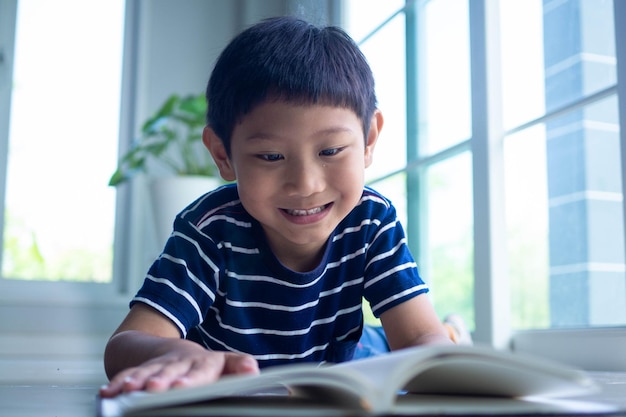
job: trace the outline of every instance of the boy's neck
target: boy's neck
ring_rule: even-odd
[[[282,250],[279,248],[275,248],[270,242],[270,246],[277,259],[286,267],[296,272],[302,273],[314,270],[321,262],[326,248],[326,244],[316,248],[291,246],[288,250]]]

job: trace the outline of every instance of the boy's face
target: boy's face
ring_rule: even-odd
[[[231,156],[227,157],[221,141],[208,128],[205,133],[205,143],[213,155],[225,180],[237,180],[241,202],[248,212],[261,223],[275,255],[285,264],[295,269],[307,269],[315,265],[329,236],[343,218],[353,209],[360,199],[364,184],[364,169],[371,164],[373,151],[383,119],[378,111],[373,118],[369,134],[365,141],[361,121],[351,109],[316,105],[295,105],[279,101],[269,101],[258,106],[235,126],[231,139]]]

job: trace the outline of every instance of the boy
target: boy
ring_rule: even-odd
[[[382,323],[390,349],[433,343],[452,343],[426,296],[427,289],[406,246],[404,232],[389,201],[364,185],[364,170],[371,164],[374,148],[384,121],[376,105],[373,78],[368,64],[354,42],[340,28],[320,28],[289,16],[265,20],[238,35],[220,55],[207,86],[208,114],[203,140],[225,180],[235,182],[202,196],[177,216],[172,234],[159,258],[153,263],[143,285],[131,303],[131,311],[106,345],[105,368],[112,381],[100,391],[105,398],[133,390],[159,390],[208,383],[228,373],[256,373],[260,367],[295,362],[339,362],[352,359],[363,330],[362,297],[367,299]]]

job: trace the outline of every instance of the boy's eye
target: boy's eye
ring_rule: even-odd
[[[265,161],[271,162],[280,160],[283,158],[282,155],[278,154],[260,154],[256,157]]]
[[[323,150],[319,153],[321,157],[322,156],[332,156],[338,154],[340,151],[341,153],[342,148],[330,148],[332,149],[327,149]]]

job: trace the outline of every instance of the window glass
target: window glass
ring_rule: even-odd
[[[377,0],[342,0],[344,21],[342,26],[356,42],[360,42],[368,36],[388,18],[403,8],[405,4],[405,0],[387,0],[383,1]]]
[[[124,6],[124,0],[89,2],[81,0],[19,0],[18,5],[11,111],[2,261],[2,277],[10,279],[61,280],[103,282],[111,281],[115,191],[106,184],[116,165],[118,136]]]
[[[473,229],[472,166],[471,153],[465,152],[457,156],[434,165],[426,171],[426,204],[424,204],[428,221],[421,223],[422,232],[427,238],[425,262],[427,267],[422,269],[422,274],[433,289],[433,301],[438,312],[443,315],[450,313],[458,313],[466,320],[469,327],[474,329]]]
[[[513,326],[518,329],[605,326],[626,323],[626,269],[624,263],[624,223],[617,98],[612,96],[582,107],[576,104],[583,98],[616,84],[616,67],[613,23],[613,5],[611,1],[575,0],[551,2],[537,0],[526,2],[500,2],[502,40],[503,120],[506,129],[516,131],[505,139],[505,161],[507,242]],[[518,126],[544,115],[548,117],[545,123],[517,131]],[[554,117],[550,112],[570,105],[571,110]]]
[[[546,158],[545,127],[541,125],[523,131],[507,138],[505,142],[505,172],[507,243],[507,257],[511,291],[511,314],[512,326],[517,329],[530,328],[544,328],[549,326],[549,286],[548,211],[548,196],[546,176],[547,169]]]
[[[375,152],[374,162],[366,172],[366,179],[369,181],[404,168],[406,164],[406,77],[405,18],[403,13],[399,13],[378,30],[374,35],[359,45],[371,67],[375,78],[378,106],[384,116],[384,125]],[[382,2],[376,2],[375,7],[365,7],[360,0],[358,5],[349,9],[346,18],[346,29],[357,41],[366,36],[366,30],[372,30],[382,23],[384,19],[389,17],[402,8],[403,1]]]
[[[378,107],[384,116],[384,125],[376,147],[374,162],[366,172],[366,179],[378,178],[391,172],[403,169],[406,165],[406,67],[404,33],[405,35],[405,24],[404,15],[400,14],[393,19],[371,38],[360,46],[369,62],[375,78]]]
[[[505,129],[511,129],[551,111],[573,103],[582,98],[616,84],[616,66],[613,21],[613,6],[611,1],[581,0],[569,0],[557,2],[546,2],[539,0],[530,0],[523,2],[499,2],[501,21],[501,44],[503,95],[503,122]]]
[[[425,3],[422,9],[418,10],[418,16],[422,15],[420,22],[423,26],[422,31],[418,26],[418,69],[419,119],[420,153],[425,154],[433,154],[470,138],[471,132],[471,111],[469,43],[468,8],[468,1],[450,0],[432,0]]]
[[[499,3],[501,23],[500,31],[502,76],[502,115],[504,128],[507,130],[541,116],[545,113],[545,76],[543,48],[543,13],[542,0],[529,0],[522,2],[511,1]]]
[[[609,0],[567,0],[563,1],[544,2],[543,11],[543,29],[546,100],[546,107],[548,112],[612,85],[616,83],[615,35],[613,24],[613,2]]]
[[[513,324],[517,329],[534,328],[561,328],[620,325],[626,324],[626,268],[624,256],[624,224],[617,98],[613,96],[593,104],[568,113],[545,124],[527,129],[505,139],[506,173],[506,211],[508,242],[509,274],[511,278]]]

